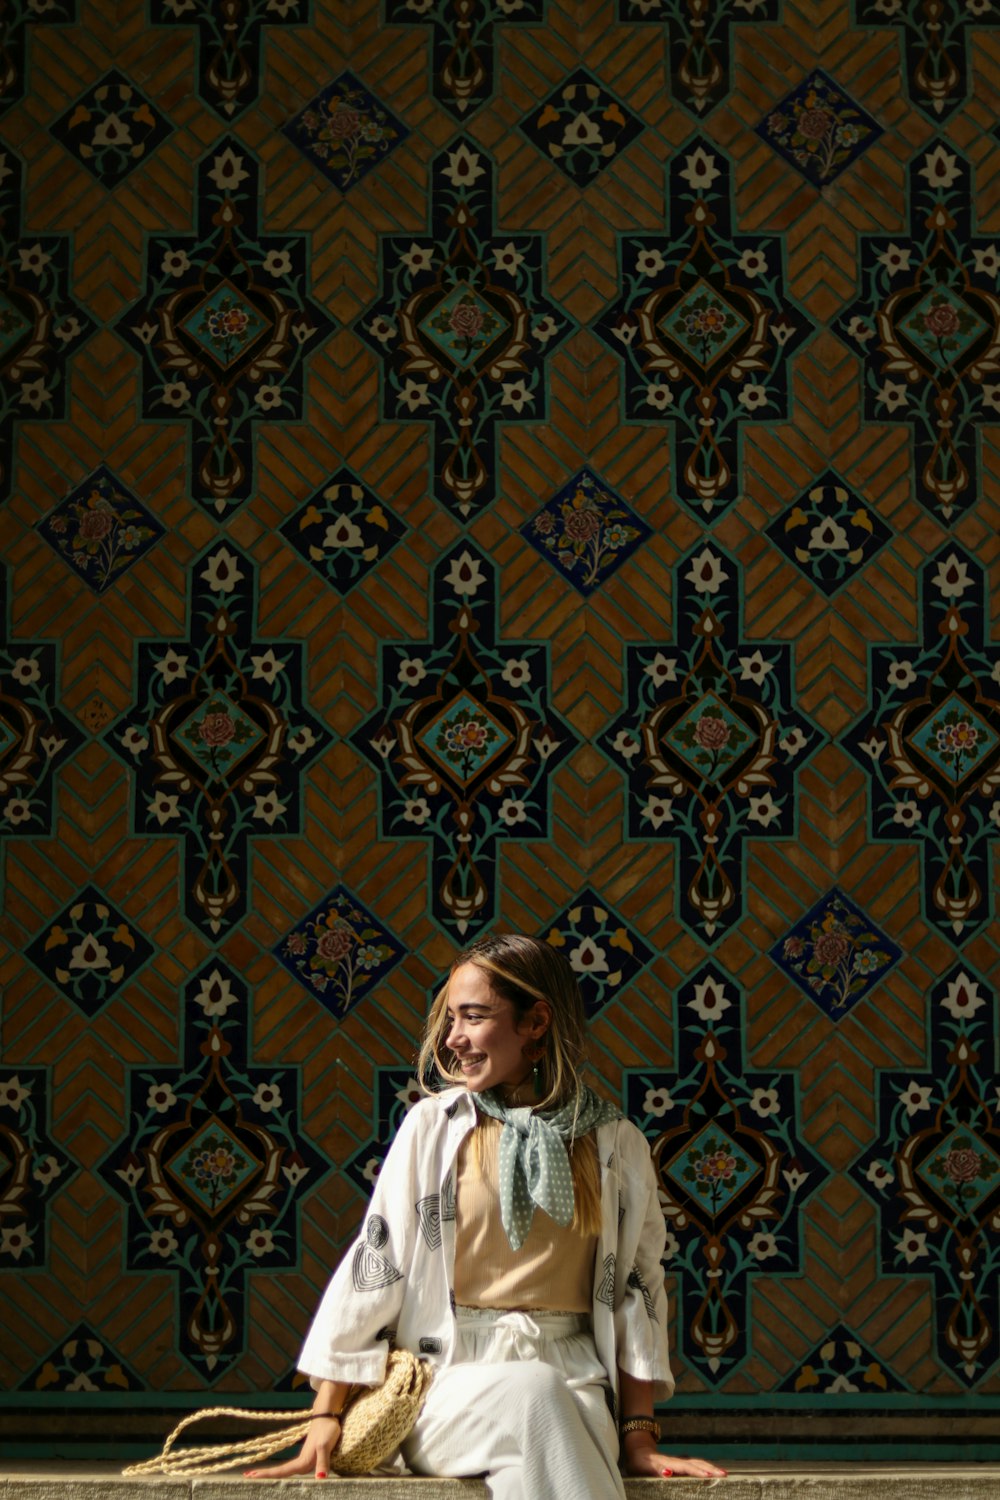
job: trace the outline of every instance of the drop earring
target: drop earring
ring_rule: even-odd
[[[528,1059],[533,1062],[532,1073],[532,1085],[535,1099],[542,1098],[543,1084],[541,1062],[545,1055],[545,1047],[544,1042],[540,1040],[534,1044],[527,1052]]]

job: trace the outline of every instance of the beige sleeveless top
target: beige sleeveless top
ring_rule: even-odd
[[[459,1150],[456,1172],[456,1230],[455,1299],[461,1306],[591,1313],[597,1236],[585,1236],[556,1224],[542,1209],[536,1207],[527,1237],[518,1251],[511,1249],[501,1222],[496,1178],[498,1131],[485,1127],[493,1138],[484,1142],[482,1173],[474,1141],[477,1131],[469,1133]]]

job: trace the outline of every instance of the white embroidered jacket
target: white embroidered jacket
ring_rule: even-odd
[[[421,1101],[406,1114],[382,1167],[361,1230],[328,1285],[305,1342],[298,1367],[315,1381],[323,1379],[375,1385],[384,1379],[389,1340],[442,1366],[454,1360],[455,1162],[459,1146],[476,1121],[476,1108],[467,1090],[459,1086]],[[632,1123],[624,1119],[598,1126],[596,1137],[601,1166],[602,1228],[595,1263],[593,1325],[596,1347],[617,1397],[618,1367],[654,1384],[656,1401],[667,1399],[675,1389],[668,1356],[667,1306],[661,1261],[666,1231],[647,1140]]]

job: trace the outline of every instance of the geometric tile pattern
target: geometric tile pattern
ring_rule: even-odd
[[[800,568],[804,576],[830,597],[850,580],[859,576],[890,538],[891,532],[875,510],[849,489],[833,470],[817,477],[801,495],[767,526],[767,534],[788,558]]]
[[[340,470],[302,506],[283,523],[280,529],[287,542],[339,593],[344,594],[368,574],[405,534],[406,528],[386,505],[347,468]]]
[[[545,935],[548,942],[567,958],[580,986],[588,1019],[597,1016],[612,999],[616,999],[653,958],[652,949],[591,888],[584,888],[562,912],[557,914]]]
[[[59,1341],[46,1359],[21,1382],[20,1389],[26,1391],[45,1391],[58,1390],[63,1392],[132,1391],[142,1390],[141,1380],[87,1324],[81,1324]]]
[[[831,1330],[809,1354],[798,1371],[787,1377],[780,1387],[781,1391],[795,1393],[813,1391],[827,1395],[849,1396],[861,1394],[876,1398],[881,1393],[902,1393],[907,1387],[895,1382],[886,1367],[877,1360],[870,1349],[846,1325],[840,1324]]]
[[[302,647],[288,643],[282,647],[255,639],[255,568],[245,555],[220,544],[202,554],[193,577],[189,637],[141,643],[136,649],[137,680],[143,694],[103,737],[106,745],[134,774],[141,792],[132,809],[136,834],[183,841],[185,878],[184,912],[193,923],[214,936],[243,916],[249,896],[247,852],[252,839],[299,833],[302,823],[302,772],[330,741],[329,733],[303,703]]]
[[[106,188],[115,188],[166,139],[170,132],[170,124],[145,95],[119,71],[111,70],[52,125],[52,133]]]
[[[194,496],[219,516],[247,498],[254,489],[256,438],[260,425],[300,418],[304,407],[304,352],[322,341],[332,326],[327,314],[303,291],[309,268],[304,235],[262,235],[258,227],[260,165],[237,137],[224,137],[203,159],[198,169],[197,230],[151,237],[147,244],[145,293],[118,317],[118,333],[140,358],[143,415],[154,420],[187,423],[195,464],[191,479]]]
[[[981,0],[970,0],[950,18],[947,27],[937,26],[934,14],[923,7],[908,8],[901,0],[857,0],[856,19],[858,24],[867,27],[887,27],[901,37],[904,64],[903,75],[904,87],[914,106],[924,112],[935,127],[967,99],[970,81],[969,54],[971,28],[996,27],[1000,19],[993,6]]]
[[[386,235],[379,240],[380,292],[354,327],[380,363],[381,406],[386,421],[431,423],[433,494],[462,522],[494,499],[498,482],[496,462],[497,425],[545,420],[547,409],[546,363],[570,330],[569,321],[545,293],[545,247],[543,234],[502,234],[494,220],[495,163],[472,139],[460,138],[432,160],[427,225],[404,236]]]
[[[23,225],[25,168],[21,159],[11,148],[0,149],[0,216],[5,279],[0,294],[0,500],[8,498],[14,479],[15,424],[45,422],[66,416],[70,356],[83,345],[94,327],[92,318],[73,295],[71,238],[68,234],[35,235]]]
[[[560,167],[578,186],[585,187],[642,132],[642,121],[583,68],[569,75],[555,91],[521,121],[521,129],[537,148]]]
[[[49,1450],[47,1406],[119,1444],[166,1390],[181,1405],[272,1390],[301,1407],[293,1365],[325,1276],[350,1242],[393,1131],[416,1097],[413,1064],[425,1012],[458,945],[481,932],[525,929],[556,944],[582,980],[594,1086],[620,1100],[654,1145],[668,1224],[678,1416],[692,1448],[763,1441],[780,1405],[783,1436],[829,1458],[889,1427],[908,1451],[1000,1460],[995,1244],[998,705],[1000,242],[997,232],[996,5],[764,0],[605,0],[586,11],[543,0],[309,6],[305,0],[123,0],[115,7],[35,0],[8,8],[0,86],[0,551],[4,566],[0,699],[0,1436]]]
[[[27,954],[47,978],[54,984],[87,1015],[92,1015],[144,966],[154,951],[147,939],[94,887],[88,885],[26,949]]]
[[[713,11],[710,24],[706,25],[705,12],[668,0],[617,0],[619,20],[634,23],[667,23],[670,93],[679,105],[688,110],[697,118],[706,114],[730,94],[733,56],[734,25],[774,22],[779,16],[778,0],[726,0]]]

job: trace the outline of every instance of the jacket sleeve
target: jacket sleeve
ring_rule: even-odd
[[[675,1385],[669,1362],[668,1315],[662,1260],[665,1244],[665,1224],[658,1198],[656,1177],[647,1141],[635,1127],[625,1121],[619,1129],[619,1148],[622,1179],[622,1209],[617,1252],[614,1320],[618,1367],[639,1379],[653,1382],[655,1401],[670,1399]]]
[[[306,1338],[297,1367],[311,1377],[314,1387],[322,1379],[358,1384],[380,1384],[384,1380],[390,1337],[397,1321],[412,1269],[415,1238],[413,1215],[407,1211],[419,1194],[413,1190],[419,1178],[421,1140],[436,1104],[430,1098],[413,1107],[404,1118],[382,1166],[358,1236],[344,1256],[327,1287]]]

